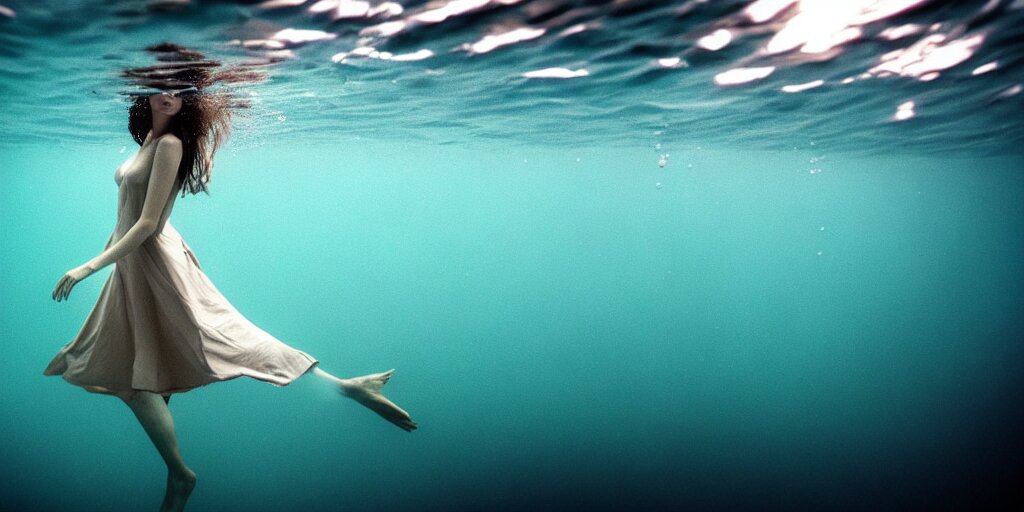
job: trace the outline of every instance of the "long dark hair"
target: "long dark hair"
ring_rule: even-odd
[[[212,175],[213,158],[219,147],[230,136],[232,110],[239,108],[249,108],[249,102],[236,99],[229,90],[207,91],[207,87],[220,83],[260,82],[264,76],[249,69],[234,67],[219,69],[220,62],[208,60],[200,53],[172,43],[162,43],[145,48],[165,63],[152,66],[127,68],[120,75],[148,89],[172,90],[195,86],[200,93],[180,97],[183,103],[180,110],[171,120],[167,129],[182,141],[183,156],[178,169],[177,178],[181,184],[182,198],[188,193],[197,194],[201,191],[209,195],[207,188]],[[128,107],[128,129],[135,141],[141,146],[152,127],[153,118],[148,96],[136,96]]]

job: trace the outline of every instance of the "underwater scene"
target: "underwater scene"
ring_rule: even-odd
[[[384,391],[418,426],[404,432],[312,372],[282,386],[256,378],[228,378],[174,394],[168,403],[181,456],[198,477],[185,511],[733,511],[1022,510],[1024,500],[1024,121],[1024,0],[264,0],[0,0],[0,363],[8,380],[0,388],[0,511],[157,511],[164,503],[169,467],[129,405],[44,372],[60,349],[84,334],[129,260],[105,266],[55,302],[54,289],[64,274],[105,252],[123,200],[122,165],[149,150],[130,133],[129,107],[143,92],[122,70],[154,65],[154,45],[177,45],[245,71],[245,78],[212,86],[238,98],[230,133],[214,157],[207,193],[177,198],[168,222],[187,244],[182,267],[201,272],[251,324],[319,361],[318,368],[344,379],[394,370]],[[187,337],[169,326],[163,343]],[[128,316],[125,324],[138,333],[141,317]]]

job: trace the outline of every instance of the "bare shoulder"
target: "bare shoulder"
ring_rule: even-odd
[[[166,150],[180,150],[182,146],[182,142],[177,136],[172,133],[168,133],[160,137],[160,140],[157,141],[157,148],[163,148]]]
[[[153,166],[162,166],[176,169],[181,159],[184,158],[183,143],[178,137],[172,134],[165,134],[159,138],[154,145],[153,158]]]

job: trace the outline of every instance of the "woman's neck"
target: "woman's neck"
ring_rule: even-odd
[[[161,115],[154,113],[153,117],[152,132],[152,138],[155,139],[167,133],[168,133],[169,126],[171,118],[167,116]]]

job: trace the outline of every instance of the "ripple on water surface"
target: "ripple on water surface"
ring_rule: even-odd
[[[268,75],[266,82],[244,88],[255,106],[239,120],[239,140],[257,143],[274,138],[332,141],[366,137],[464,144],[491,139],[514,144],[633,146],[668,140],[764,149],[821,148],[859,152],[924,151],[1018,152],[1024,137],[1019,117],[1023,79],[1021,60],[1024,2],[1017,0],[946,2],[930,0],[780,0],[668,1],[472,0],[384,2],[349,0],[234,2],[147,1],[77,2],[0,0],[0,92],[4,99],[0,135],[6,143],[31,143],[45,138],[100,143],[123,135],[125,100],[116,93],[126,87],[116,75],[121,67],[148,63],[143,47],[166,40],[195,47],[213,58],[245,64]]]

